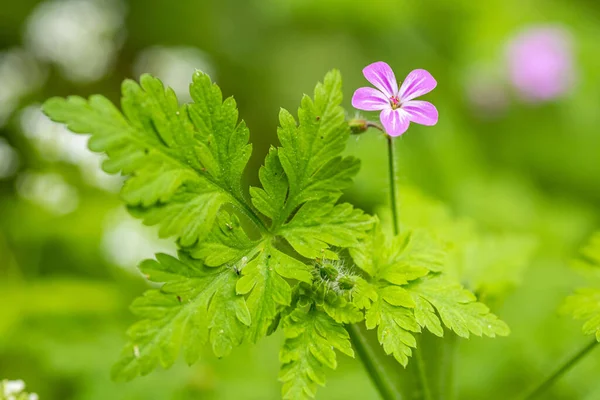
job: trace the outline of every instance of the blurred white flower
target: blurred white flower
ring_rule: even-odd
[[[25,387],[25,383],[21,380],[16,380],[12,381],[8,380],[0,381],[0,399],[11,400],[23,399],[25,398],[28,400],[38,400],[39,398],[37,394],[33,393],[28,394],[24,393]]]
[[[41,110],[40,105],[33,105],[25,108],[21,113],[20,118],[21,128],[25,136],[30,139],[38,151],[41,157],[49,161],[63,161],[78,166],[85,181],[91,185],[112,192],[118,192],[123,179],[117,175],[110,175],[104,172],[100,166],[105,157],[99,154],[92,152],[87,148],[88,136],[71,133],[63,124],[52,122]]]
[[[46,173],[24,172],[17,177],[17,192],[21,197],[39,205],[50,212],[59,215],[65,215],[74,211],[77,207],[79,203],[79,196],[76,188],[70,185],[64,180],[62,176],[56,173]]]
[[[11,114],[18,106],[21,99],[41,86],[44,82],[46,77],[46,73],[36,61],[33,56],[22,49],[12,49],[6,51],[0,52],[0,81],[2,84],[2,90],[0,90],[0,127],[4,125],[6,121]]]
[[[0,137],[0,179],[8,177],[13,175],[16,171],[18,167],[19,161],[18,153],[7,143],[5,139]]]
[[[140,220],[135,219],[128,214],[122,207],[108,214],[105,220],[104,230],[102,240],[102,250],[106,260],[133,273],[138,273],[136,268],[139,262],[147,258],[153,258],[155,253],[159,252],[176,255],[176,246],[174,240],[170,239],[158,239],[157,228],[145,226]]]
[[[56,64],[67,79],[78,82],[89,82],[97,80],[104,76],[113,65],[124,38],[124,26],[125,8],[122,2],[117,0],[55,0],[41,3],[31,14],[27,22],[26,35],[26,42],[38,58]]]
[[[214,80],[212,63],[207,55],[197,48],[191,47],[169,47],[155,46],[147,49],[140,53],[136,60],[134,67],[134,72],[138,76],[144,73],[149,73],[161,79],[165,85],[170,86],[175,92],[180,101],[185,102],[191,100],[189,93],[189,87],[193,73],[198,69],[211,76]]]
[[[3,383],[3,392],[5,396],[9,396],[14,394],[18,394],[24,390],[25,388],[25,384],[23,380],[16,380],[12,381],[8,380],[5,380],[1,383]]]

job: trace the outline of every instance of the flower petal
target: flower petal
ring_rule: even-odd
[[[376,62],[369,65],[363,69],[363,73],[366,79],[386,95],[388,99],[393,96],[396,96],[398,92],[398,84],[394,74],[390,66],[384,62]]]
[[[368,87],[364,87],[356,90],[353,96],[352,101],[352,105],[353,107],[361,110],[368,111],[382,110],[388,107],[391,107],[389,99],[380,91],[373,88]]]
[[[398,94],[401,101],[408,101],[430,92],[436,87],[437,83],[433,76],[428,71],[421,69],[411,71],[402,84]]]
[[[414,101],[409,101],[402,104],[402,108],[408,115],[409,121],[424,125],[431,126],[436,124],[438,120],[438,112],[435,106],[429,102],[424,101],[412,100]]]
[[[381,112],[380,117],[381,122],[383,125],[387,134],[394,137],[402,135],[408,129],[410,122],[408,114],[401,109],[386,109]]]

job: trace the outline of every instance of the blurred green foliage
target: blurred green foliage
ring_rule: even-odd
[[[245,179],[257,183],[257,169],[275,138],[279,107],[297,108],[301,93],[308,93],[329,68],[342,70],[347,107],[353,90],[366,84],[360,72],[367,63],[384,59],[400,76],[415,68],[427,68],[438,80],[438,88],[427,97],[440,110],[440,122],[433,128],[414,126],[399,141],[401,180],[406,186],[401,212],[415,225],[431,204],[420,193],[442,201],[433,218],[441,236],[469,238],[473,229],[483,235],[484,249],[515,248],[535,255],[527,267],[501,258],[488,260],[494,273],[492,279],[462,282],[488,295],[494,312],[511,326],[511,336],[495,340],[470,339],[459,343],[455,372],[457,399],[508,399],[534,384],[587,341],[581,334],[580,324],[556,314],[563,298],[585,282],[566,264],[600,222],[600,114],[596,111],[600,86],[599,24],[600,6],[592,0],[395,1],[315,0],[192,1],[134,0],[123,3],[105,0],[88,1],[114,12],[105,25],[90,23],[87,30],[51,34],[57,27],[40,17],[52,1],[24,0],[5,4],[0,11],[0,115],[5,115],[0,132],[0,378],[21,379],[43,399],[277,399],[279,394],[277,351],[283,338],[272,336],[253,347],[244,346],[220,361],[208,353],[192,369],[180,362],[173,368],[127,384],[112,384],[108,373],[124,340],[124,329],[132,320],[127,304],[147,287],[134,268],[137,261],[174,246],[125,216],[114,191],[85,166],[101,162],[89,153],[71,157],[80,147],[62,141],[65,136],[27,110],[53,95],[101,93],[117,101],[122,79],[151,71],[168,82],[191,76],[188,66],[209,70],[226,95],[234,95],[250,130],[255,148]],[[506,43],[515,32],[533,24],[558,24],[569,30],[574,41],[577,78],[573,90],[560,99],[541,104],[523,103],[503,81]],[[351,138],[348,153],[362,158],[362,170],[346,199],[371,212],[386,198],[385,140],[375,131]],[[547,399],[594,399],[599,397],[600,354],[592,353],[546,394]],[[320,394],[320,399],[376,398],[376,394],[358,361],[343,357]],[[506,105],[491,111],[474,102],[469,90],[472,76],[488,73],[506,92]],[[85,47],[90,53],[75,52],[69,62],[99,59],[91,67],[84,62],[76,74],[60,66],[60,58],[69,52],[66,43],[93,32],[102,39]],[[457,256],[457,265],[471,269],[469,247]],[[520,271],[520,280],[502,280],[506,269]],[[97,68],[112,51],[105,69],[93,74],[85,68]],[[73,20],[83,17],[77,13],[79,1],[71,1]],[[56,42],[41,42],[48,51],[40,54],[40,36]],[[449,218],[453,230],[442,231]],[[125,251],[114,251],[116,241]]]

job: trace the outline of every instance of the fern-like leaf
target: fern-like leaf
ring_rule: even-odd
[[[243,296],[236,295],[235,289],[238,277],[232,268],[209,268],[181,253],[179,259],[163,254],[157,254],[157,260],[146,260],[140,267],[150,280],[165,283],[160,290],[150,290],[132,304],[131,309],[141,320],[131,327],[128,332],[130,342],[124,349],[120,359],[113,369],[112,374],[115,379],[129,380],[140,374],[145,375],[152,371],[158,363],[166,369],[175,362],[182,346],[187,363],[191,364],[198,359],[202,345],[210,341],[214,352],[218,357],[227,356],[235,346],[240,344],[251,322],[251,317]],[[228,304],[227,308],[220,305]]]
[[[157,225],[161,237],[175,237],[181,250],[178,258],[157,254],[157,261],[145,261],[141,267],[151,281],[164,282],[160,290],[151,290],[133,302],[132,311],[142,319],[129,330],[130,341],[113,371],[114,378],[127,379],[148,373],[159,364],[166,368],[173,364],[182,348],[186,360],[191,363],[198,359],[203,344],[210,343],[216,356],[223,357],[244,340],[255,342],[277,327],[279,319],[290,310],[300,283],[310,288],[320,273],[314,259],[335,258],[340,250],[357,246],[372,226],[373,218],[348,204],[336,204],[358,169],[358,160],[341,156],[350,133],[342,107],[341,76],[332,70],[316,88],[314,98],[303,97],[297,121],[285,110],[281,110],[278,134],[281,146],[271,149],[259,174],[262,188],[251,188],[249,201],[240,182],[251,152],[248,130],[243,122],[238,122],[238,112],[233,98],[223,99],[220,89],[202,72],[195,73],[189,90],[193,103],[180,105],[171,89],[165,88],[158,79],[143,74],[139,83],[128,80],[122,86],[121,112],[103,96],[54,98],[45,102],[44,111],[55,121],[65,123],[73,132],[91,135],[88,147],[109,157],[102,167],[109,173],[122,173],[126,178],[121,194],[131,213],[149,225]],[[336,299],[326,290],[352,287],[355,278],[344,272],[320,292],[323,298],[313,303],[318,310],[305,313],[308,319],[294,318],[305,329],[298,336],[313,338],[323,348],[310,359],[298,359],[300,363],[308,363],[320,374],[319,364],[335,367],[323,340],[347,353],[351,352],[342,324],[362,320],[363,314],[348,295]],[[291,355],[286,368],[296,368],[298,364]]]
[[[130,80],[124,81],[122,89],[122,114],[109,100],[96,94],[87,100],[80,97],[52,98],[44,104],[43,110],[52,120],[65,123],[70,130],[77,133],[91,134],[89,144],[90,150],[107,153],[108,157],[103,166],[104,171],[111,173],[120,172],[128,177],[120,194],[134,214],[150,225],[159,224],[161,237],[176,236],[184,247],[191,245],[208,233],[222,204],[230,203],[250,216],[241,191],[241,175],[251,152],[251,146],[247,143],[249,133],[244,123],[239,123],[235,101],[231,97],[223,101],[220,89],[210,81],[207,75],[197,72],[194,76],[190,91],[196,103],[180,106],[173,91],[165,88],[159,80],[148,75],[142,75],[139,84]]]
[[[561,308],[562,313],[569,314],[574,318],[580,320],[585,320],[582,329],[583,334],[588,335],[594,334],[596,338],[600,343],[600,289],[596,287],[580,288],[573,294],[567,297]],[[596,232],[590,239],[582,249],[580,255],[572,262],[575,267],[585,272],[592,271],[596,274],[600,266],[600,232]]]
[[[433,327],[432,332],[441,336],[442,332],[438,329],[439,323],[435,319],[430,307],[423,303],[423,300],[435,308],[445,326],[453,331],[459,336],[468,338],[471,333],[480,336],[485,335],[491,337],[508,335],[510,331],[507,325],[496,316],[482,303],[476,301],[476,297],[469,291],[465,289],[459,284],[438,275],[432,275],[409,284],[407,288],[421,305],[419,321],[423,327]]]
[[[337,366],[335,349],[353,358],[354,353],[351,347],[349,336],[343,325],[337,323],[326,314],[310,306],[308,310],[297,308],[284,319],[283,323],[286,340],[280,352],[281,370],[279,378],[283,383],[282,394],[284,399],[297,400],[315,398],[317,386],[325,384],[325,366],[334,370]]]
[[[508,334],[509,330],[506,324],[500,320],[484,305],[476,301],[475,296],[441,272],[445,261],[445,255],[441,245],[422,231],[407,232],[394,236],[385,233],[377,224],[371,236],[358,247],[350,249],[350,253],[357,266],[367,275],[365,279],[357,279],[352,291],[353,304],[366,310],[366,325],[368,329],[377,329],[378,340],[386,353],[394,356],[399,363],[406,366],[416,344],[414,334],[425,328],[439,336],[443,335],[442,323],[460,336],[468,338],[470,334],[491,336]]]

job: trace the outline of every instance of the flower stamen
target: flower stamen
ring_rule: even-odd
[[[390,99],[390,104],[392,108],[394,110],[400,107],[401,105],[400,98],[399,100],[398,96],[392,96]]]

